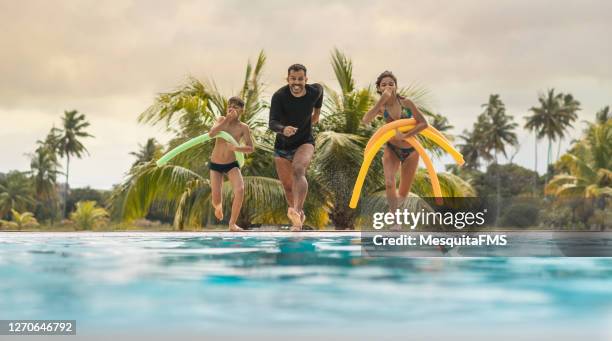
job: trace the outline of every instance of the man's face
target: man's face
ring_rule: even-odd
[[[293,95],[301,95],[304,91],[307,80],[304,70],[294,71],[296,70],[291,70],[288,75],[287,80],[290,90]]]

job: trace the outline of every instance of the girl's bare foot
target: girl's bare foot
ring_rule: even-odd
[[[244,231],[244,229],[243,229],[237,225],[235,224],[230,224],[229,227],[229,231],[234,232]]]
[[[287,214],[287,215],[290,220],[292,224],[291,230],[293,231],[293,228],[298,227],[301,231],[302,222],[301,217],[299,212],[297,212],[294,208],[290,207],[289,208]]]
[[[215,213],[215,217],[219,220],[222,220],[224,216],[223,213],[222,205],[221,204],[217,205],[212,204],[215,210],[214,215]]]

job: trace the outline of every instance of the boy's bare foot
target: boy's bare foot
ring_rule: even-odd
[[[300,213],[295,210],[294,208],[290,207],[289,208],[287,214],[287,215],[290,220],[292,224],[292,229],[291,227],[292,231],[294,227],[299,227],[297,228],[301,229],[302,222],[301,218]]]
[[[230,224],[229,227],[229,231],[234,232],[244,231],[244,229],[243,229],[237,225],[235,224]]]
[[[222,205],[221,204],[217,205],[212,204],[215,210],[214,215],[215,213],[215,217],[219,220],[222,220],[224,216],[223,213]]]

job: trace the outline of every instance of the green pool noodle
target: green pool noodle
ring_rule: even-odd
[[[162,156],[156,163],[158,167],[166,164],[177,155],[195,146],[208,141],[212,140],[208,133],[199,136],[191,139],[174,148]],[[220,131],[214,138],[221,138],[237,146],[239,145],[236,140],[228,133],[224,131]],[[235,156],[237,161],[241,167],[244,165],[244,153],[235,151]]]

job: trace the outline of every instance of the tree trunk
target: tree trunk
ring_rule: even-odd
[[[496,149],[494,153],[496,172],[496,209],[495,222],[495,226],[497,226],[500,214],[501,201],[500,190],[500,168],[498,162],[497,154],[497,150]]]
[[[354,230],[355,228],[356,210],[349,209],[348,206],[349,205],[341,206],[336,205],[330,214],[330,219],[334,225],[336,230]]]
[[[68,191],[69,185],[68,187],[69,175],[69,168],[70,158],[68,153],[66,153],[67,160],[66,161],[66,180],[64,194],[62,217],[63,219],[67,218],[67,201]]]
[[[547,163],[545,173],[545,183],[548,183],[548,170],[550,163],[551,165],[552,149],[552,140],[549,136],[548,152],[547,159]]]
[[[535,134],[535,144],[534,142],[535,148],[534,147],[535,155],[535,159],[534,172],[535,170],[533,189],[533,194],[535,198],[537,195],[538,189],[537,191],[538,173],[538,151],[537,144],[538,140],[537,135],[537,131]]]

